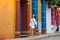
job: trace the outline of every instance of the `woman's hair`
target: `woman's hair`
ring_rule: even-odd
[[[36,19],[36,16],[33,17]]]
[[[36,20],[36,16],[34,15],[31,16],[34,17]]]

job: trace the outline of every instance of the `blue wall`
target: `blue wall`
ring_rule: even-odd
[[[36,20],[38,24],[38,0],[32,0],[32,14],[36,15]]]
[[[46,30],[46,0],[42,0],[42,29],[45,30]]]

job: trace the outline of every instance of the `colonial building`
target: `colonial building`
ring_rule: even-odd
[[[52,31],[54,34],[55,30],[54,28],[55,28],[55,21],[56,19],[55,20],[56,16],[54,15],[54,11],[55,10],[51,11],[52,10],[50,2],[52,1],[50,0],[51,1],[45,0],[6,0],[4,1],[0,0],[0,38],[18,38],[22,36],[20,35],[31,35],[32,34],[31,30],[32,31],[30,26],[29,25],[30,19],[31,19],[33,14],[36,15],[36,19],[38,26],[37,24],[38,28],[39,31],[37,32],[39,35],[48,33],[52,33]],[[59,15],[58,20],[60,20],[60,14],[59,16],[60,11],[57,11],[58,13],[58,17]],[[58,6],[57,10],[60,8]],[[53,31],[51,30],[53,29]],[[48,4],[49,4],[49,5],[48,6]],[[54,20],[54,21],[53,22],[53,20]],[[59,25],[60,25],[60,24],[59,23]],[[53,27],[53,26],[54,26],[54,27]]]

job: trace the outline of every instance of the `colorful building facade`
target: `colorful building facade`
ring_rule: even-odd
[[[53,16],[52,14],[51,16],[51,7],[50,9],[48,8],[47,7],[47,1],[45,0],[8,0],[10,1],[7,0],[3,1],[1,0],[0,3],[1,7],[0,5],[0,20],[1,18],[0,23],[0,35],[1,37],[0,38],[19,38],[21,34],[22,35],[30,35],[32,30],[31,31],[31,27],[29,27],[29,25],[30,19],[31,19],[33,14],[36,15],[36,19],[38,26],[37,24],[38,28],[39,32],[38,30],[39,34],[51,33],[52,31],[51,26],[52,28],[53,23],[55,23],[53,20],[53,19],[56,20],[52,17],[54,17],[53,14],[54,15],[52,12]],[[60,13],[59,15],[60,11],[58,11],[58,16],[59,16],[58,20],[60,20]],[[49,12],[50,12],[50,13],[49,14]],[[48,15],[49,15],[49,16],[48,17]],[[52,19],[51,20],[51,18],[52,18]],[[50,23],[49,24],[49,22],[50,22]],[[59,24],[60,26],[60,23]]]

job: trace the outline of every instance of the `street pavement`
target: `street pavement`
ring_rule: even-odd
[[[45,34],[36,36],[30,36],[25,38],[21,38],[11,39],[5,39],[8,40],[60,40],[60,32],[56,32],[56,33]]]
[[[56,36],[52,37],[41,39],[39,40],[60,40],[60,36]]]

